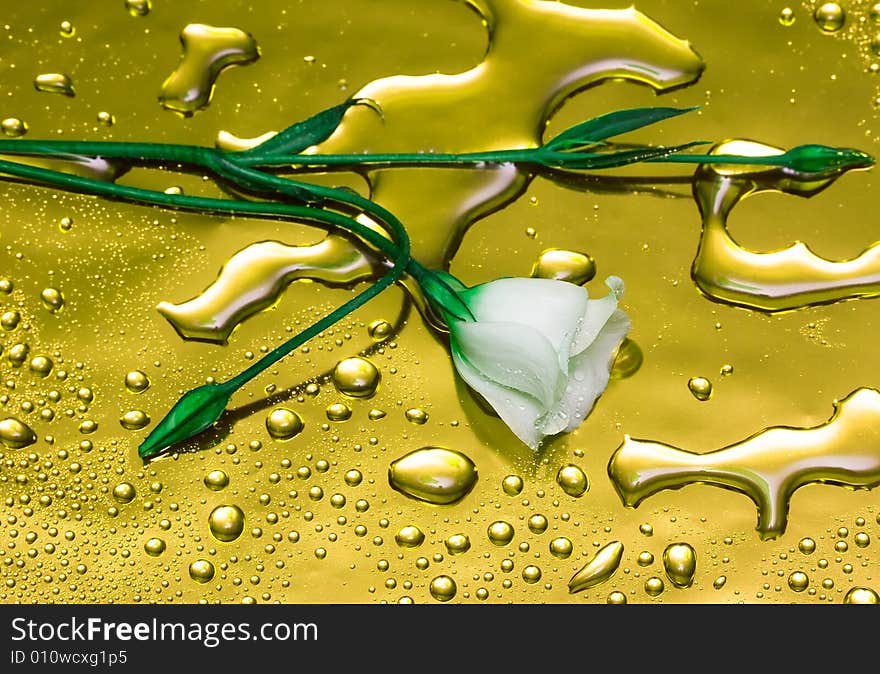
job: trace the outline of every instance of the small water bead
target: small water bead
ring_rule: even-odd
[[[610,605],[627,605],[627,600],[626,595],[622,592],[618,591],[612,591],[608,596],[606,602]]]
[[[91,403],[94,399],[94,394],[92,390],[86,387],[80,387],[77,392],[77,397],[86,404]]]
[[[81,422],[78,429],[80,433],[85,434],[89,434],[93,433],[97,430],[98,426],[96,421],[87,419]]]
[[[689,588],[693,582],[696,569],[696,553],[693,547],[687,543],[674,543],[667,546],[663,554],[663,563],[666,574],[670,581],[678,588]]]
[[[428,414],[424,410],[417,408],[413,408],[406,410],[405,417],[409,422],[418,425],[424,425],[428,420]]]
[[[537,583],[542,578],[542,572],[540,568],[534,565],[527,565],[522,572],[522,577],[525,582],[531,584]]]
[[[509,496],[517,496],[522,492],[524,485],[522,478],[516,475],[507,475],[502,482],[502,491]]]
[[[846,593],[843,602],[845,604],[876,604],[880,603],[880,596],[872,589],[864,587],[854,587]]]
[[[573,544],[571,540],[566,537],[557,537],[550,542],[549,549],[553,556],[560,559],[565,559],[571,556],[573,552]]]
[[[277,407],[268,414],[265,421],[265,425],[269,434],[273,439],[282,441],[291,439],[303,431],[304,425],[302,418],[293,410],[283,407]]]
[[[20,313],[16,311],[5,311],[0,317],[0,327],[7,331],[15,330],[19,325],[21,318]]]
[[[512,540],[514,536],[514,529],[510,524],[504,521],[498,521],[491,523],[487,530],[487,535],[489,540],[492,544],[500,547],[508,545]]]
[[[720,374],[725,377],[732,375],[734,371],[734,367],[730,364],[724,364],[720,369]]]
[[[96,119],[99,124],[109,127],[114,125],[116,121],[114,115],[109,112],[105,111],[99,111],[97,114]]]
[[[425,541],[425,535],[419,528],[413,525],[409,525],[401,528],[395,535],[395,541],[398,546],[405,548],[413,548],[418,547]]]
[[[816,549],[816,543],[812,538],[806,537],[799,541],[798,546],[799,551],[806,555],[812,554]]]
[[[596,264],[594,259],[586,253],[560,249],[547,249],[540,254],[531,271],[531,277],[564,281],[577,285],[582,285],[593,279],[596,274]]]
[[[12,346],[7,353],[7,357],[11,364],[16,367],[20,366],[24,363],[28,356],[30,349],[27,344],[19,343]]]
[[[537,534],[541,534],[545,532],[548,527],[548,520],[544,515],[536,514],[530,517],[528,521],[528,527],[531,532]]]
[[[654,555],[648,551],[644,551],[639,554],[637,561],[639,565],[644,567],[649,566],[654,562]]]
[[[727,577],[724,575],[719,575],[713,582],[713,588],[717,590],[723,588],[727,581]]]
[[[624,379],[633,376],[641,367],[644,360],[644,356],[642,351],[638,344],[629,338],[625,338],[618,349],[615,359],[612,366],[610,375],[611,379]]]
[[[326,409],[326,416],[330,421],[341,422],[350,419],[352,412],[348,406],[342,403],[335,403],[330,405]]]
[[[807,575],[800,571],[795,571],[789,575],[788,584],[791,590],[795,592],[803,592],[809,585],[809,580]]]
[[[855,535],[853,540],[857,547],[862,548],[868,547],[870,543],[870,538],[868,534],[864,532],[860,532]]]
[[[149,416],[142,410],[131,410],[124,413],[120,420],[121,426],[127,430],[139,430],[150,424],[151,420]]]
[[[560,468],[555,479],[557,483],[567,495],[578,498],[588,491],[589,487],[588,479],[585,473],[576,465],[570,464]]]
[[[125,0],[125,6],[129,14],[134,17],[143,17],[149,14],[152,9],[151,0]]]
[[[450,577],[446,575],[442,575],[434,578],[431,582],[429,588],[430,593],[437,601],[445,602],[453,599],[457,591],[457,587],[455,581]]]
[[[238,538],[244,530],[245,522],[245,514],[237,505],[222,505],[213,509],[209,516],[209,526],[211,533],[217,540],[225,542],[230,542]]]
[[[573,594],[606,582],[615,573],[619,566],[623,555],[624,547],[620,541],[613,541],[599,549],[593,557],[570,579],[568,584],[569,592]]]
[[[63,308],[65,300],[62,292],[55,288],[49,287],[42,290],[40,296],[44,307],[53,313],[61,311]]]
[[[381,379],[380,372],[373,363],[363,357],[350,357],[337,362],[332,375],[332,380],[336,388],[341,394],[354,398],[368,398],[374,396]]]
[[[388,322],[384,320],[376,320],[369,325],[368,333],[374,341],[382,341],[393,335],[393,326]]]
[[[659,595],[664,591],[665,587],[663,580],[660,578],[655,576],[650,578],[645,582],[644,587],[646,594],[652,597],[655,597]]]
[[[688,382],[688,387],[694,398],[700,401],[706,401],[710,399],[713,391],[712,383],[706,378],[702,377],[693,377]]]
[[[26,122],[16,117],[9,117],[0,121],[0,130],[8,137],[20,137],[26,134],[28,130],[28,126]]]
[[[75,96],[72,80],[68,75],[60,73],[45,73],[37,76],[34,80],[34,86],[36,90],[41,92],[59,94],[70,97]]]
[[[346,472],[344,476],[344,480],[346,484],[353,487],[358,485],[362,482],[363,477],[360,471],[356,469],[353,469]]]
[[[212,580],[215,574],[215,567],[210,561],[203,559],[197,559],[190,564],[189,569],[189,574],[191,579],[198,583],[206,583]]]
[[[451,555],[463,554],[469,550],[471,546],[471,543],[468,536],[464,534],[453,534],[447,538],[444,542],[447,552]]]
[[[144,545],[144,549],[149,556],[160,556],[166,549],[166,544],[164,540],[155,537],[147,540]]]
[[[476,467],[469,457],[454,450],[437,447],[426,447],[413,451],[392,462],[389,471],[389,483],[396,490],[416,499],[439,505],[451,504],[459,500],[469,493],[477,481],[478,474]]]
[[[212,491],[219,491],[225,488],[229,483],[229,477],[223,470],[215,469],[206,474],[203,481],[205,486]]]
[[[136,496],[136,491],[134,486],[130,483],[126,482],[122,482],[115,486],[112,491],[113,500],[121,504],[129,504]]]
[[[134,370],[127,373],[125,377],[125,386],[128,391],[134,394],[141,394],[149,388],[151,383],[147,374],[139,370]]]
[[[36,442],[37,438],[35,433],[28,425],[13,417],[9,417],[0,421],[0,444],[11,449],[20,449],[28,446]]]
[[[837,3],[833,2],[828,2],[817,7],[814,13],[814,19],[816,23],[823,32],[832,33],[839,31],[844,25],[846,18],[845,10]]]
[[[373,421],[379,420],[388,415],[385,411],[378,409],[372,409],[368,414],[369,419]]]
[[[639,526],[639,532],[643,535],[647,537],[653,536],[654,530],[652,525],[648,523],[644,523]]]
[[[789,7],[784,7],[780,12],[778,20],[782,26],[787,27],[793,25],[796,19],[794,11]]]

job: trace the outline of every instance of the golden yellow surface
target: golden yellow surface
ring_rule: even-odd
[[[589,292],[604,295],[603,278],[614,273],[626,281],[625,308],[645,361],[631,377],[615,378],[581,427],[532,453],[456,378],[444,336],[428,326],[400,286],[391,289],[238,392],[217,427],[174,454],[143,464],[136,447],[183,392],[212,378],[226,379],[349,298],[353,291],[316,282],[293,282],[271,307],[245,320],[223,344],[186,340],[155,307],[184,304],[207,288],[234,254],[257,242],[316,245],[325,233],[304,225],[173,212],[67,193],[10,180],[0,183],[0,280],[0,314],[19,313],[0,322],[0,421],[13,417],[33,429],[38,441],[20,448],[28,433],[11,422],[1,428],[0,600],[4,602],[383,602],[841,603],[852,588],[880,589],[874,570],[879,531],[877,493],[810,481],[791,493],[785,533],[762,541],[755,504],[744,493],[703,484],[659,491],[627,509],[608,473],[609,460],[627,436],[700,454],[724,448],[772,426],[815,427],[829,421],[835,400],[878,385],[876,343],[880,304],[870,297],[768,313],[707,298],[690,278],[702,220],[691,190],[693,168],[642,166],[584,179],[486,172],[431,169],[374,177],[376,193],[404,219],[423,262],[440,264],[457,228],[437,229],[437,222],[465,222],[523,191],[511,204],[458,231],[462,238],[450,270],[470,285],[506,275],[528,276],[546,248],[583,252],[596,262]],[[221,132],[254,139],[338,103],[383,76],[462,73],[481,64],[490,39],[476,12],[457,0],[335,0],[324,2],[155,0],[145,16],[118,3],[7,3],[0,21],[0,117],[22,119],[30,139],[130,140],[213,145]],[[813,142],[878,152],[873,40],[880,28],[869,3],[848,1],[842,29],[823,32],[810,3],[644,0],[636,8],[693,47],[707,66],[697,82],[660,95],[631,81],[608,81],[575,93],[560,79],[550,88],[546,70],[571,50],[597,60],[590,25],[564,26],[549,36],[509,0],[487,3],[518,32],[487,77],[491,103],[400,93],[405,105],[383,126],[368,108],[351,110],[350,127],[328,144],[334,151],[357,145],[398,151],[491,149],[539,141],[541,118],[553,112],[547,137],[578,121],[623,107],[701,105],[701,110],[630,135],[626,141],[666,143],[744,139],[782,148]],[[854,258],[875,241],[875,171],[847,173],[811,198],[779,193],[756,194],[738,204],[727,224],[738,245],[753,253],[776,251],[799,240],[830,261]],[[211,103],[186,118],[159,104],[160,90],[181,61],[180,33],[189,23],[237,29],[254,37],[260,59],[219,71]],[[431,504],[389,484],[390,464],[424,446],[455,449],[476,464],[477,482],[454,504]],[[222,194],[202,176],[136,169],[119,181],[162,190],[176,186],[188,194]],[[381,380],[344,383],[332,376],[338,362],[359,354],[375,366]],[[786,443],[763,442],[762,471],[787,464]],[[35,77],[67,74],[75,94],[35,89]],[[346,363],[347,377],[374,377],[368,366]],[[695,376],[711,382],[711,395],[691,393]],[[365,188],[362,180],[332,175],[322,180]],[[490,195],[476,206],[461,200],[476,189]],[[857,438],[869,446],[880,438],[868,425]],[[629,2],[575,4],[621,10]],[[582,492],[571,464],[587,475],[588,489]],[[795,22],[779,20],[788,5]]]

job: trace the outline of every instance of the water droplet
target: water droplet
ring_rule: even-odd
[[[189,574],[192,579],[199,583],[206,583],[213,579],[215,572],[215,567],[210,561],[202,559],[197,559],[190,564],[189,569]]]
[[[60,290],[49,287],[41,291],[41,299],[45,308],[54,313],[61,311],[64,305],[64,296]]]
[[[72,229],[73,225],[73,220],[70,216],[65,216],[60,219],[59,224],[59,230],[63,233],[67,233]]]
[[[664,590],[665,586],[663,580],[660,578],[655,576],[650,578],[645,582],[644,587],[646,594],[652,597],[660,595]]]
[[[451,600],[455,595],[457,591],[457,587],[455,581],[450,577],[446,575],[441,575],[433,579],[430,584],[429,590],[431,595],[437,600],[443,602]]]
[[[510,524],[504,521],[495,521],[487,528],[487,534],[490,542],[498,547],[508,545],[512,540],[514,536],[514,529]]]
[[[256,42],[252,36],[237,28],[215,27],[202,24],[188,24],[179,35],[184,53],[180,63],[163,84],[159,96],[160,104],[167,109],[188,116],[208,105],[214,93],[215,82],[223,69],[235,65],[245,65],[256,61],[260,55]]]
[[[723,588],[727,581],[727,577],[724,575],[719,575],[713,582],[713,588],[717,590]]]
[[[412,408],[405,411],[405,418],[411,423],[418,425],[422,425],[426,423],[428,419],[428,414],[424,410],[417,408]]]
[[[375,421],[382,419],[386,416],[386,412],[382,410],[376,409],[371,409],[368,415],[369,419]]]
[[[5,311],[0,317],[0,327],[7,331],[15,330],[18,326],[21,318],[19,312],[15,311]]]
[[[368,333],[374,341],[382,341],[393,335],[393,326],[388,322],[384,320],[376,320],[369,325]]]
[[[28,356],[30,350],[28,344],[19,343],[12,346],[7,353],[7,358],[13,366],[18,367],[24,363]]]
[[[625,594],[619,591],[612,591],[607,598],[607,604],[612,605],[623,605],[627,604],[627,599]]]
[[[594,278],[596,274],[596,264],[594,259],[585,253],[559,249],[547,249],[540,254],[532,269],[531,274],[532,278],[541,278],[558,280],[580,285],[586,283]]]
[[[643,535],[647,537],[653,536],[654,530],[652,525],[648,523],[644,523],[639,526],[639,532]]]
[[[304,425],[302,418],[295,411],[282,407],[277,407],[267,415],[265,423],[267,430],[272,438],[279,440],[289,440],[302,432]]]
[[[868,547],[870,543],[870,538],[868,534],[864,532],[858,532],[854,537],[854,541],[857,547],[862,548]]]
[[[116,121],[114,115],[109,112],[105,111],[99,111],[96,116],[96,119],[99,124],[109,127],[114,125]]]
[[[36,436],[32,429],[24,423],[14,418],[10,417],[0,421],[0,443],[11,449],[18,449],[26,447],[36,442]]]
[[[461,499],[473,488],[478,476],[476,467],[470,458],[457,451],[438,447],[425,447],[413,451],[392,462],[389,471],[389,482],[393,488],[413,498],[436,504],[450,504]]]
[[[808,537],[805,537],[799,541],[798,547],[801,552],[806,555],[812,554],[816,549],[816,544],[814,540]]]
[[[703,377],[693,377],[688,382],[688,387],[694,398],[700,401],[708,401],[711,397],[713,388],[711,382],[707,379]]]
[[[814,19],[816,23],[823,32],[830,33],[837,32],[843,27],[846,18],[846,14],[844,10],[839,4],[832,2],[821,4],[814,12]]]
[[[618,349],[611,371],[611,378],[619,380],[633,376],[639,370],[643,363],[644,357],[641,349],[637,343],[628,338],[625,338]]]
[[[366,359],[359,357],[349,357],[338,362],[332,374],[332,379],[336,389],[342,394],[354,398],[371,398],[375,393],[381,378],[379,371],[373,363]]]
[[[424,542],[425,536],[423,532],[417,527],[412,525],[408,525],[401,528],[395,535],[395,540],[399,547],[412,548],[418,547]]]
[[[649,566],[654,563],[654,555],[648,551],[644,551],[639,554],[637,561],[639,565],[644,567]]]
[[[30,364],[30,370],[40,377],[46,377],[51,371],[54,365],[53,361],[49,358],[42,355],[38,355],[31,359]]]
[[[694,548],[687,543],[673,543],[666,547],[663,554],[663,562],[666,574],[675,587],[684,588],[690,587],[693,582],[696,566],[696,554]]]
[[[613,541],[600,548],[596,553],[570,580],[568,584],[570,593],[576,593],[600,584],[608,580],[615,572],[620,564],[624,548],[623,544],[618,541]]]
[[[855,587],[848,591],[844,598],[843,603],[846,604],[876,604],[880,603],[880,596],[872,589],[864,587]]]
[[[147,540],[144,545],[144,549],[148,555],[155,557],[160,555],[166,550],[166,544],[164,540],[155,537]]]
[[[80,433],[85,434],[90,434],[96,431],[98,427],[98,423],[93,420],[87,419],[81,422],[78,429]]]
[[[131,410],[124,413],[120,420],[122,427],[128,430],[139,430],[145,427],[150,423],[151,419],[144,411],[138,410]]]
[[[729,364],[724,364],[720,369],[720,374],[725,377],[733,374],[734,370],[733,366]]]
[[[355,469],[351,469],[345,473],[344,480],[348,486],[356,486],[360,484],[363,478],[362,474],[359,470]]]
[[[340,422],[348,420],[351,417],[352,413],[351,409],[346,405],[342,403],[335,403],[330,405],[326,409],[326,416],[331,421]]]
[[[91,403],[94,399],[94,395],[91,389],[83,387],[77,390],[77,397],[81,400],[86,403]]]
[[[793,25],[796,19],[794,11],[789,7],[784,7],[780,12],[778,20],[781,25],[787,27]]]
[[[139,370],[134,370],[127,373],[125,377],[125,386],[128,391],[135,394],[139,394],[147,390],[150,386],[150,381],[147,375],[143,372]]]
[[[125,6],[130,15],[134,17],[143,17],[149,14],[152,9],[151,0],[125,0]]]
[[[788,582],[789,588],[795,592],[803,592],[809,585],[809,580],[807,575],[800,571],[795,571],[789,575]]]
[[[67,38],[72,37],[75,33],[75,29],[70,21],[65,20],[60,23],[59,28],[59,32],[62,37]]]
[[[516,475],[507,475],[502,482],[502,488],[505,494],[509,496],[516,496],[520,494],[524,486],[522,478]]]
[[[535,239],[537,236],[537,230],[533,227],[526,227],[525,232],[526,236],[530,239]]]
[[[115,501],[121,504],[126,504],[131,502],[136,496],[136,491],[133,485],[127,482],[121,482],[113,488],[112,495]]]
[[[577,466],[570,464],[560,468],[557,474],[556,479],[557,483],[567,495],[578,498],[588,491],[589,487],[588,479],[585,473]]]
[[[522,577],[525,582],[531,584],[537,583],[542,578],[542,572],[540,568],[534,565],[527,565],[522,572]]]
[[[573,545],[571,540],[566,537],[557,537],[550,542],[549,548],[552,555],[560,559],[566,559],[573,553]]]
[[[245,523],[245,514],[238,506],[232,505],[222,505],[213,509],[209,517],[209,526],[211,533],[217,540],[225,542],[230,542],[237,539],[243,531]]]
[[[528,521],[528,527],[531,532],[537,534],[541,534],[545,532],[548,527],[548,520],[544,515],[538,514],[533,514]]]
[[[14,287],[13,282],[6,278],[0,278],[0,293],[7,294],[11,293]]]
[[[19,118],[13,117],[9,117],[0,121],[0,130],[2,130],[3,134],[9,137],[19,137],[24,135],[28,132],[28,127],[27,123]]]
[[[47,73],[38,75],[34,81],[34,87],[41,92],[61,94],[70,97],[76,96],[71,79],[68,75],[59,73]]]
[[[468,551],[471,547],[471,543],[468,536],[464,534],[455,534],[448,537],[445,541],[445,546],[449,554],[452,555],[462,554]]]

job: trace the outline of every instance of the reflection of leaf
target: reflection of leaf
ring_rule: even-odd
[[[172,446],[187,440],[208,428],[217,421],[225,408],[234,389],[226,384],[211,383],[197,387],[184,394],[142,443],[138,450],[141,458],[147,459]]]
[[[660,147],[645,147],[629,150],[602,153],[554,152],[541,153],[544,165],[564,169],[604,169],[620,167],[635,163],[657,160],[663,160],[669,156],[696,145],[703,145],[703,140],[680,145]]]
[[[559,134],[542,146],[553,151],[565,151],[587,146],[600,144],[602,140],[631,131],[692,111],[697,108],[646,107],[616,111],[589,120],[576,125]]]
[[[349,107],[358,103],[358,99],[350,99],[342,103],[318,113],[310,118],[292,125],[261,144],[246,151],[237,153],[239,156],[275,154],[297,154],[312,146],[324,141],[336,130]]]

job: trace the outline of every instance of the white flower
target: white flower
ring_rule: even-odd
[[[450,303],[443,302],[444,313],[450,332],[450,346],[456,369],[467,384],[482,395],[517,436],[535,450],[546,436],[574,430],[581,424],[607,385],[614,356],[630,327],[629,318],[617,307],[624,290],[623,281],[614,275],[605,281],[611,292],[601,299],[589,299],[586,289],[563,281],[528,278],[505,278],[468,288],[449,275],[437,274],[470,311],[471,317],[462,320],[450,314]]]

